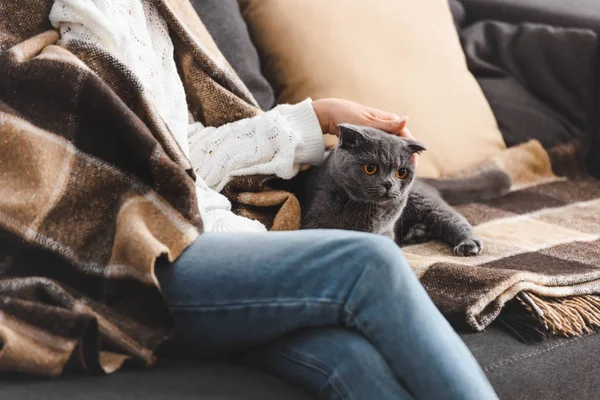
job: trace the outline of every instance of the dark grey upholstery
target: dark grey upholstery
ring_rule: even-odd
[[[456,28],[459,29],[465,25],[466,19],[466,13],[463,5],[457,0],[449,0],[449,4]]]
[[[551,339],[537,343],[524,343],[517,340],[513,335],[502,329],[494,327],[485,332],[460,335],[479,362],[501,399],[510,400],[600,400],[600,382],[598,360],[600,353],[600,333],[582,337],[567,339],[563,338]]]
[[[596,30],[600,29],[600,2],[595,0],[472,0],[460,0],[467,12],[469,22],[488,19],[517,23],[522,22],[534,22],[566,27],[590,28]]]
[[[468,23],[488,19],[513,23],[530,22],[547,24],[562,27],[588,28],[600,35],[600,1],[596,0],[461,0],[466,11]],[[600,49],[599,47],[596,62],[596,73],[594,117],[594,132],[588,158],[588,166],[593,176],[600,177],[600,132]]]
[[[312,398],[299,389],[272,377],[237,365],[225,363],[179,361],[163,359],[155,369],[147,370],[129,368],[110,376],[103,377],[87,376],[68,376],[55,380],[6,376],[0,376],[0,400],[32,399],[39,400],[57,400],[68,399],[97,400],[142,399],[146,400],[197,399],[203,400],[264,399],[299,400]],[[553,339],[537,344],[524,344],[499,328],[493,327],[484,333],[462,334],[463,338],[486,372],[490,380],[502,399],[511,400],[593,400],[600,399],[600,369],[597,365],[600,351],[600,333],[573,339]],[[528,21],[558,25],[591,28],[600,34],[600,0],[462,0],[465,6],[468,24],[486,18],[516,23]],[[194,5],[225,55],[265,108],[269,108],[272,100],[268,93],[263,97],[259,94],[265,82],[261,75],[255,50],[247,37],[245,25],[241,26],[235,0],[193,0]],[[461,8],[454,4],[456,25],[462,25],[465,17]],[[240,42],[231,42],[239,33],[243,37]],[[247,48],[251,48],[250,55],[244,55]],[[600,156],[597,170],[600,175]],[[250,71],[249,75],[244,75],[244,71]]]
[[[243,367],[225,363],[196,362],[177,360],[163,360],[153,369],[140,369],[126,368],[110,376],[68,375],[56,380],[12,376],[0,378],[0,400],[128,400],[133,399],[156,400],[237,400],[255,399],[266,400],[307,400],[312,398],[301,390],[273,377]]]
[[[234,364],[210,362],[197,362],[162,359],[157,367],[149,370],[128,368],[113,375],[102,377],[85,375],[64,377],[57,380],[51,380],[11,376],[0,378],[0,400],[34,399],[39,400],[61,400],[69,398],[81,400],[106,400],[133,399],[156,400],[216,399],[229,400],[255,399],[268,400],[307,400],[312,398],[300,389],[270,376]],[[521,343],[508,333],[495,327],[483,333],[463,334],[463,338],[485,371],[502,400],[596,400],[600,398],[600,383],[598,361],[600,350],[600,334],[571,339],[553,339],[537,344]]]
[[[251,41],[247,27],[241,14],[237,0],[192,0],[191,3],[225,57],[255,98],[263,110],[267,110],[273,107],[275,100],[273,89],[262,74],[259,57],[256,49]]]
[[[507,146],[512,146],[536,138],[546,148],[563,144],[573,140],[587,142],[593,135],[592,124],[596,76],[595,65],[597,54],[597,35],[593,30],[585,29],[556,27],[544,24],[522,23],[516,24],[486,20],[473,23],[460,30],[461,40],[469,68],[479,83],[493,111]]]

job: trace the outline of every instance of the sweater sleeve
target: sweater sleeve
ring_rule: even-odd
[[[188,134],[190,149],[190,159],[197,175],[203,179],[210,188],[220,192],[233,176],[260,174],[272,174],[285,179],[290,179],[297,173],[301,164],[317,164],[323,161],[324,153],[324,144],[322,131],[311,104],[312,100],[308,99],[295,105],[280,105],[262,115],[228,124],[218,128],[204,127],[199,123],[191,125]]]

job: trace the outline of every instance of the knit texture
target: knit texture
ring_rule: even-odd
[[[281,105],[263,115],[238,121],[216,128],[205,128],[200,125],[190,128],[190,158],[197,174],[204,179],[208,186],[221,191],[234,176],[242,176],[258,174],[273,174],[288,180],[297,174],[300,164],[317,164],[323,160],[325,150],[322,132],[309,100],[293,106]]]
[[[0,370],[56,376],[68,368],[104,373],[116,371],[126,359],[147,366],[155,361],[153,349],[172,334],[173,328],[168,309],[153,273],[155,259],[161,256],[173,262],[202,231],[193,167],[144,82],[120,60],[94,41],[67,40],[57,45],[61,35],[48,21],[54,7],[68,4],[47,0],[0,1],[0,204]],[[173,56],[186,96],[188,109],[194,120],[216,127],[261,114],[251,95],[229,68],[186,0],[155,0],[151,3],[166,23],[174,50]],[[252,207],[272,229],[292,229],[298,225],[299,209],[294,196],[268,187],[274,176],[233,177],[226,187],[241,197],[232,206],[237,211],[242,201],[256,204]]]
[[[281,178],[289,179],[298,172],[299,163],[316,164],[323,160],[324,148],[321,128],[309,101],[294,106],[282,105],[261,116],[232,123],[216,128],[206,127],[198,121],[188,127],[188,111],[185,92],[174,59],[174,47],[165,21],[151,1],[125,0],[57,0],[50,14],[51,23],[61,32],[60,44],[66,47],[73,41],[101,47],[108,53],[123,63],[140,82],[144,94],[149,100],[174,136],[185,156],[189,157],[197,176],[197,192],[200,209],[207,231],[266,231],[265,227],[258,223],[232,214],[230,202],[224,197],[212,192],[222,190],[232,177],[259,174],[273,174]]]
[[[235,177],[272,174],[280,178],[289,179],[297,174],[300,164],[316,164],[322,162],[324,155],[324,143],[321,129],[309,99],[296,105],[281,105],[263,115],[235,122],[216,128],[205,128],[199,122],[189,126],[190,158],[198,178],[196,185],[201,214],[207,231],[249,231],[262,232],[266,231],[265,227],[252,216],[247,214],[248,218],[242,217],[231,212],[232,207],[230,201],[224,196],[218,193]]]
[[[178,74],[174,58],[174,47],[170,38],[167,24],[151,1],[127,0],[56,0],[49,17],[52,25],[60,31],[61,37],[59,44],[64,47],[69,47],[70,42],[77,41],[85,45],[96,45],[102,48],[123,63],[134,74],[141,84],[145,95],[149,98],[185,153],[188,149],[186,138],[188,119],[188,112],[184,89]]]

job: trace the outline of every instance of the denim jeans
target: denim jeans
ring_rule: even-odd
[[[385,399],[484,400],[497,398],[481,369],[465,345],[433,304],[396,245],[388,238],[356,232],[327,230],[271,233],[204,233],[170,266],[157,266],[156,273],[176,323],[176,335],[167,345],[168,352],[187,357],[207,357],[221,354],[242,353],[247,361],[302,386],[322,399]]]

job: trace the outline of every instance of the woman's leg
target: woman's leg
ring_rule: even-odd
[[[398,381],[381,355],[373,345],[357,332],[349,329],[336,327],[306,329],[292,333],[263,346],[248,351],[244,356],[244,360],[251,365],[264,369],[273,374],[302,386],[320,399],[353,400],[375,399],[380,400],[409,400],[414,399]]]
[[[434,306],[395,244],[389,239],[355,232],[330,230],[253,234],[227,234],[205,233],[170,267],[157,269],[157,274],[179,328],[172,344],[186,353],[207,354],[215,351],[238,350],[269,341],[299,329],[337,325],[356,329],[377,348],[395,374],[417,399],[494,399],[495,395],[481,370],[467,348]]]

